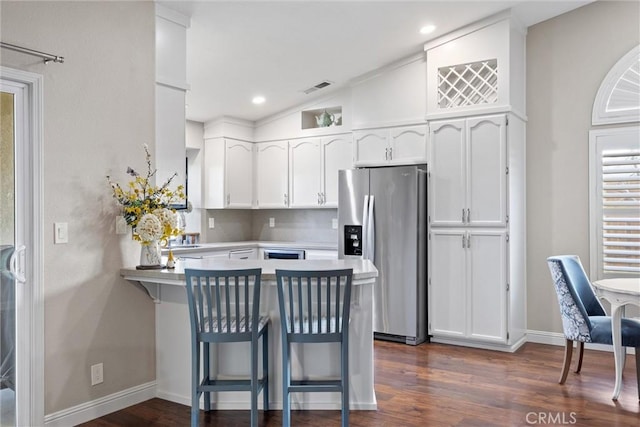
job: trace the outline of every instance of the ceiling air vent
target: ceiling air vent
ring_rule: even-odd
[[[322,89],[332,84],[332,82],[325,80],[303,91],[305,94],[309,94],[320,89]]]

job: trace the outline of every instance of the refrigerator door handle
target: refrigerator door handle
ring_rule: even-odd
[[[374,209],[374,196],[370,194],[369,199],[368,215],[367,234],[367,258],[373,262],[375,258],[375,232]]]
[[[363,259],[368,259],[368,252],[367,254],[368,245],[367,234],[369,218],[368,219],[369,209],[368,210],[369,202],[369,195],[365,195],[364,198],[362,218],[362,255]]]

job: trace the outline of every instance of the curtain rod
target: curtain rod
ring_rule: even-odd
[[[45,64],[51,61],[58,63],[64,63],[64,57],[50,54],[18,46],[3,42],[0,42],[0,47],[30,55],[41,57],[44,61]]]

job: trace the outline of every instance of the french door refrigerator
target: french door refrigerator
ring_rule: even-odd
[[[414,165],[346,170],[339,171],[339,198],[338,211],[339,233],[339,258],[358,258],[371,259],[379,272],[374,291],[374,338],[397,341],[415,345],[427,340],[427,165]]]

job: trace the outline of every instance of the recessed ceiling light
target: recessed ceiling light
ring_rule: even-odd
[[[424,26],[420,29],[420,33],[423,34],[428,34],[434,32],[437,26],[429,24]]]
[[[256,96],[252,99],[252,103],[257,105],[262,104],[267,100],[262,96]]]

